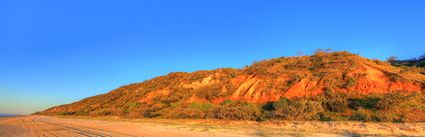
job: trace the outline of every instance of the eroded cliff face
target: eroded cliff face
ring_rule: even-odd
[[[308,76],[292,81],[289,85],[288,83],[291,79],[286,75],[282,75],[274,78],[255,75],[256,74],[242,74],[227,81],[236,89],[234,91],[230,91],[223,85],[218,93],[217,97],[210,100],[200,97],[193,93],[185,102],[209,102],[217,104],[222,102],[228,99],[236,101],[239,100],[246,101],[259,104],[276,101],[283,97],[290,98],[296,97],[313,96],[320,94],[326,90],[329,90],[329,83],[326,83],[324,79]],[[409,81],[401,77],[399,82],[388,77],[388,75],[393,72],[388,72],[366,65],[362,65],[359,69],[351,72],[347,72],[347,76],[350,79],[357,79],[354,81],[349,81],[351,85],[340,87],[332,87],[332,90],[338,92],[358,92],[363,94],[376,93],[405,92],[422,91],[422,83],[418,81]],[[180,84],[182,88],[187,88],[192,90],[196,90],[203,87],[207,87],[220,82],[219,80],[220,72],[216,72],[215,74],[211,74],[200,80],[188,82],[183,82]],[[155,96],[167,96],[173,90],[167,89],[162,89],[147,94],[142,100],[142,102],[151,102]],[[279,88],[279,86],[287,86],[284,88]],[[228,92],[227,96],[218,96],[221,95],[226,95]],[[202,91],[206,93],[210,91]]]
[[[221,103],[226,100],[240,100],[259,104],[276,101],[283,97],[289,98],[309,96],[314,96],[329,90],[336,92],[356,92],[362,94],[400,92],[405,92],[405,93],[424,90],[425,76],[412,68],[404,68],[391,66],[389,63],[363,58],[357,55],[345,52],[338,52],[310,56],[281,58],[267,60],[255,63],[251,66],[243,69],[220,69],[208,71],[201,71],[190,73],[173,73],[140,83],[133,84],[121,87],[109,93],[85,99],[75,103],[52,108],[45,112],[57,112],[65,110],[70,110],[87,109],[87,111],[93,111],[106,106],[111,107],[130,106],[135,102],[143,104],[154,104],[160,101],[179,103],[206,102],[217,104]],[[157,107],[163,107],[159,103]]]

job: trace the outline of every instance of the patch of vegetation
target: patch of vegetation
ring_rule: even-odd
[[[290,100],[283,98],[278,101],[274,103],[273,104],[272,118],[284,119],[293,120],[317,120],[321,117],[319,117],[319,113],[324,111],[323,107],[322,107],[320,102],[318,101],[302,99],[299,98]]]
[[[392,56],[387,59],[387,63],[388,62],[395,66],[410,66],[423,67],[421,68],[425,67],[425,54],[424,54],[420,56],[419,57],[405,60],[397,60],[397,57],[393,56]]]
[[[200,88],[195,90],[196,96],[200,97],[201,98],[209,100],[207,101],[212,101],[213,99],[218,98],[220,93],[222,90],[222,84],[213,84],[215,85],[205,86],[204,86]]]
[[[261,115],[261,111],[259,107],[256,105],[251,103],[245,102],[241,102],[239,101],[235,102],[228,100],[215,107],[209,112],[209,118],[223,119],[230,120],[255,120]]]

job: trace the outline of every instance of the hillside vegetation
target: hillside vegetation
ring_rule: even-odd
[[[105,116],[110,115],[139,118],[195,118],[202,119],[207,118],[241,120],[256,120],[261,121],[271,119],[300,120],[322,120],[326,121],[335,120],[376,121],[403,122],[425,122],[425,99],[424,95],[425,81],[425,75],[421,74],[424,68],[406,66],[400,67],[391,65],[390,63],[364,58],[348,52],[328,52],[319,50],[315,54],[310,56],[284,57],[261,61],[241,69],[226,68],[207,71],[199,71],[191,73],[181,72],[172,73],[139,83],[123,86],[108,93],[84,99],[75,103],[54,107],[36,114],[53,115],[72,115]]]
[[[420,57],[411,59],[403,60],[397,60],[397,57],[393,56],[388,59],[388,63],[389,61],[392,65],[397,66],[401,66],[399,67],[406,66],[413,66],[418,67],[425,68],[425,54],[421,56]],[[423,74],[425,74],[425,71],[420,72]]]

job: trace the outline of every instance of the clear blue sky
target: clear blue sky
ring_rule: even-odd
[[[65,1],[23,0],[5,0],[0,2],[0,113],[16,113],[23,114],[30,113],[56,105],[73,102],[89,96],[105,93],[122,85],[139,82],[175,71],[185,71],[206,70],[221,67],[234,67],[239,68],[259,60],[275,57],[295,55],[299,51],[308,54],[319,48],[332,48],[336,50],[346,50],[371,58],[384,59],[393,55],[403,59],[415,57],[425,53],[425,0],[313,0],[309,1],[297,0],[285,1],[215,0],[171,1],[154,0],[150,1],[134,0],[115,1],[101,0],[69,0]]]

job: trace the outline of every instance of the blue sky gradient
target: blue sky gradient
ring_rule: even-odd
[[[91,96],[104,93],[123,85],[142,81],[174,71],[184,71],[207,70],[222,67],[231,67],[240,68],[255,61],[282,56],[293,56],[299,51],[310,54],[319,48],[331,48],[335,50],[346,50],[370,58],[384,59],[393,55],[403,59],[413,58],[425,53],[425,1],[421,0],[402,1],[398,0],[336,0],[258,1],[242,0],[238,1],[220,0],[167,1],[163,0],[147,1],[136,0],[121,1],[93,0],[49,1],[14,0],[0,2],[0,113],[29,114],[56,105],[73,102]]]

